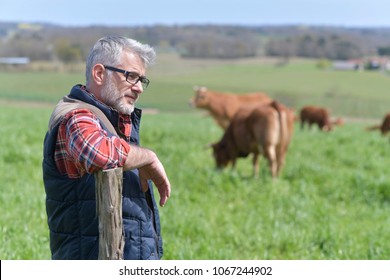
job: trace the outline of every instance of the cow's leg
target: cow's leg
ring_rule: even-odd
[[[285,158],[287,150],[287,148],[285,147],[279,147],[278,151],[277,152],[277,173],[276,171],[277,176],[279,176],[282,168],[284,166],[285,162]]]
[[[258,178],[259,172],[259,162],[258,157],[259,159],[259,155],[258,153],[254,153],[253,158],[253,176],[256,178]]]
[[[277,163],[275,147],[273,146],[269,146],[264,149],[264,152],[266,158],[267,158],[272,177],[274,178],[277,177]]]
[[[235,170],[236,164],[236,158],[233,158],[231,162],[231,169],[234,170]]]

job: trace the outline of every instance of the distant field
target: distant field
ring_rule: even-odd
[[[262,167],[259,180],[251,177],[251,158],[240,159],[236,170],[216,171],[210,149],[206,148],[209,143],[219,140],[223,132],[209,118],[190,108],[187,101],[193,94],[192,85],[205,85],[215,89],[239,92],[265,90],[271,95],[299,108],[301,104],[312,103],[329,105],[338,114],[355,118],[380,118],[390,107],[390,99],[387,95],[390,78],[380,73],[365,73],[322,71],[316,69],[313,61],[296,60],[286,67],[278,68],[273,61],[253,60],[231,61],[193,61],[164,56],[150,73],[151,87],[141,96],[140,107],[159,109],[159,114],[144,114],[141,127],[141,144],[156,151],[164,165],[172,183],[172,195],[165,207],[160,209],[164,243],[164,259],[368,259],[388,260],[390,256],[390,176],[388,171],[390,164],[390,141],[377,131],[369,132],[364,129],[371,120],[363,122],[349,122],[329,133],[322,133],[315,129],[311,131],[300,131],[297,124],[281,177],[275,180],[271,179],[265,162],[261,161]],[[42,143],[53,104],[76,83],[84,83],[84,73],[0,73],[0,145],[0,201],[3,210],[0,216],[0,259],[50,259],[50,254],[41,166]]]
[[[386,112],[390,111],[390,99],[387,94],[390,87],[390,76],[380,72],[359,72],[324,70],[316,69],[316,61],[310,60],[292,59],[290,63],[284,66],[277,66],[277,61],[270,59],[212,60],[191,60],[181,59],[177,56],[164,54],[159,57],[157,64],[150,69],[149,76],[151,80],[151,85],[140,100],[139,105],[143,107],[155,108],[167,112],[194,112],[188,105],[188,101],[193,95],[193,85],[207,86],[211,89],[240,93],[255,91],[264,91],[273,97],[298,110],[304,105],[309,104],[323,105],[330,108],[333,115],[355,117],[370,117],[381,118]],[[75,73],[37,72],[30,73],[20,72],[0,72],[0,99],[27,100],[43,101],[55,103],[61,96],[68,93],[71,87],[77,83],[84,83],[84,73],[80,71]]]

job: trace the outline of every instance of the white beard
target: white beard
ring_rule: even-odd
[[[107,105],[115,109],[119,112],[123,114],[127,114],[130,115],[134,110],[134,105],[129,104],[125,103],[124,98],[124,97],[120,92],[119,93],[115,84],[111,78],[108,78],[106,84],[102,87],[101,94],[102,101]]]

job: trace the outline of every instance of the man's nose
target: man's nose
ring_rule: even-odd
[[[133,92],[138,93],[136,94],[141,94],[144,90],[141,82],[139,80],[137,83],[133,84],[131,88]]]

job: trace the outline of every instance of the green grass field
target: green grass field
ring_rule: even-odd
[[[257,61],[216,62],[202,61],[181,61],[177,59],[161,61],[150,74],[152,82],[150,90],[141,97],[140,107],[160,109],[159,114],[144,114],[141,127],[141,144],[156,151],[164,164],[172,185],[172,195],[165,207],[160,209],[164,242],[164,259],[362,259],[389,259],[390,255],[390,179],[388,171],[390,164],[390,142],[377,131],[369,132],[363,130],[369,121],[349,122],[330,133],[322,133],[317,130],[303,131],[296,127],[281,177],[273,181],[263,160],[259,179],[252,178],[251,158],[240,159],[235,170],[226,169],[221,172],[215,170],[211,151],[205,146],[220,139],[222,132],[209,118],[188,107],[188,100],[192,95],[192,86],[196,84],[216,89],[243,92],[262,89],[298,107],[308,100],[315,102],[328,102],[339,115],[357,118],[380,118],[390,107],[390,99],[386,94],[390,79],[381,73],[352,73],[321,71],[315,68],[313,62],[298,61],[284,68],[276,68],[272,63]],[[0,128],[1,132],[0,167],[0,201],[3,210],[0,219],[0,259],[50,259],[49,243],[45,209],[45,196],[41,172],[42,143],[52,106],[42,105],[25,101],[55,102],[75,84],[83,82],[83,73],[38,73],[0,73]],[[355,103],[336,102],[346,96]],[[370,104],[360,110],[356,104]]]

